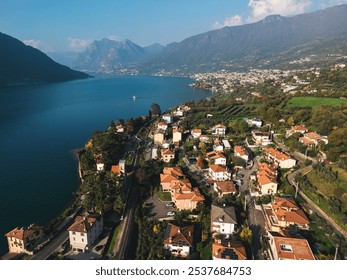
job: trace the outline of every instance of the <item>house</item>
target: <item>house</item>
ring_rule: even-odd
[[[173,127],[172,134],[173,132],[173,142],[175,143],[179,143],[182,139],[182,130],[176,127]]]
[[[202,203],[205,199],[203,195],[202,195],[197,187],[193,188],[192,189],[189,181],[189,185],[185,184],[181,182],[175,186],[179,186],[178,190],[176,187],[176,189],[172,188],[171,194],[172,200],[175,204],[177,210],[193,210],[197,208],[198,203]],[[190,188],[188,190],[187,186],[189,187],[190,184]]]
[[[215,192],[217,192],[219,197],[223,197],[224,195],[231,194],[236,194],[237,190],[233,182],[233,181],[229,180],[231,181],[215,181],[214,184],[214,188]]]
[[[160,180],[163,191],[170,192],[171,196],[171,200],[175,203],[177,210],[191,210],[196,209],[197,205],[205,200],[204,196],[200,192],[198,188],[193,188],[190,182],[184,175],[180,167],[164,167],[163,172],[160,176]]]
[[[118,165],[113,165],[111,168],[111,172],[115,173],[120,175],[125,174],[126,170],[126,160],[120,160]]]
[[[154,133],[154,143],[157,144],[163,144],[164,142],[165,131],[161,129],[157,129]]]
[[[168,114],[166,114],[162,116],[162,118],[167,124],[171,124],[173,121],[173,116]]]
[[[225,137],[226,127],[226,126],[222,124],[218,124],[214,127],[215,133],[214,131],[214,135],[219,135],[217,136]]]
[[[262,120],[255,118],[250,119],[246,118],[242,119],[246,122],[247,122],[248,126],[255,126],[259,128],[262,126]]]
[[[74,223],[68,228],[70,244],[73,251],[84,252],[90,250],[93,245],[103,231],[103,216],[100,214],[85,212],[82,216],[77,216]]]
[[[169,149],[163,149],[161,152],[161,158],[164,162],[168,163],[169,162],[173,159],[175,158],[175,153]]]
[[[222,241],[219,239],[213,243],[212,244],[212,259],[215,260],[247,260],[246,250],[242,243],[241,242],[233,241],[234,242],[228,241]]]
[[[305,134],[303,133],[308,132],[308,129],[303,125],[295,125],[297,126],[292,126],[291,129],[286,131],[286,137],[289,137],[295,133]]]
[[[8,247],[10,253],[23,253],[33,255],[36,247],[43,236],[43,227],[36,224],[32,224],[26,228],[23,227],[19,228],[17,227],[4,235],[7,237]]]
[[[247,162],[249,159],[249,154],[247,150],[242,146],[235,146],[234,149],[234,156],[239,157],[243,159]]]
[[[231,171],[230,173],[226,166],[218,165],[212,164],[214,165],[209,165],[209,174],[212,180],[217,181],[224,181],[231,180]]]
[[[223,152],[224,148],[224,145],[223,147],[221,140],[219,138],[215,138],[217,139],[214,139],[214,143],[213,148],[214,151]]]
[[[191,135],[192,135],[194,139],[198,139],[201,135],[202,131],[201,129],[192,129],[191,131]]]
[[[234,233],[237,223],[235,208],[231,206],[226,206],[220,207],[212,204],[211,207],[210,217],[211,221],[211,231],[213,235],[220,234],[230,235]]]
[[[210,139],[211,138],[207,135],[201,135],[199,138],[200,141],[204,143],[209,143]]]
[[[171,181],[175,180],[184,179],[185,177],[181,168],[179,167],[165,167],[163,168],[163,172],[164,173],[160,174],[160,183],[162,187],[162,191],[171,192],[171,185],[170,187]]]
[[[252,138],[255,143],[255,144],[259,146],[259,145],[266,146],[273,143],[271,139],[271,133],[269,132],[256,131],[252,131]]]
[[[231,147],[230,143],[227,139],[223,139],[222,141],[224,148],[224,149],[229,150]]]
[[[157,129],[160,129],[166,131],[168,127],[168,124],[165,122],[159,122],[157,125]]]
[[[328,140],[327,136],[322,136],[319,134],[315,132],[311,132],[303,134],[303,137],[299,138],[299,141],[305,145],[307,146],[311,145],[313,146],[317,146],[320,141],[325,144],[328,144]]]
[[[97,161],[96,168],[97,166],[97,171],[100,172],[104,171],[104,166],[105,166],[103,162],[101,161]]]
[[[217,165],[221,165],[226,166],[226,159],[225,155],[220,152],[212,151],[207,153],[206,154],[206,160],[210,162],[212,162]]]
[[[116,132],[119,133],[124,133],[125,131],[125,126],[121,125],[117,125],[116,128]]]
[[[303,211],[296,203],[293,198],[275,197],[274,196],[274,200],[272,204],[267,206],[263,206],[265,214],[266,220],[266,226],[269,231],[274,231],[279,232],[283,229],[287,228],[291,226],[297,226],[299,229],[308,230],[310,222]]]
[[[268,241],[271,253],[272,259],[277,260],[315,260],[315,258],[308,242],[306,239],[298,238],[286,237],[279,234],[275,232],[268,232]]]
[[[273,194],[277,192],[278,185],[277,178],[277,170],[270,165],[266,163],[260,163],[258,166],[258,170],[256,173],[257,180],[258,184],[258,187],[260,194],[264,195]]]
[[[294,167],[296,164],[296,160],[292,158],[288,155],[273,148],[269,148],[265,149],[265,158],[271,161],[276,165],[280,167],[280,168],[287,169]]]
[[[193,247],[194,225],[181,226],[177,226],[171,223],[168,223],[165,234],[165,238],[163,243],[164,245],[164,249],[168,251],[172,255],[180,257],[187,257],[190,253]]]

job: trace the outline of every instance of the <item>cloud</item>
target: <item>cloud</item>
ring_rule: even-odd
[[[319,7],[322,8],[326,8],[332,6],[344,4],[347,4],[347,0],[320,0],[319,3]]]
[[[86,48],[88,47],[91,42],[91,40],[90,39],[86,39],[74,38],[69,37],[68,39],[69,43],[69,46],[72,51],[82,51]]]
[[[248,4],[250,11],[250,15],[247,21],[250,22],[254,22],[262,19],[269,15],[275,14],[279,14],[283,16],[290,16],[306,12],[310,8],[312,4],[312,0],[250,0]]]
[[[53,52],[54,50],[48,43],[41,40],[33,39],[29,39],[27,40],[23,40],[23,43],[29,46],[31,46],[40,50],[43,52],[47,53],[48,52]]]
[[[107,36],[107,39],[115,41],[121,41],[122,38],[120,36],[116,35],[111,35]]]
[[[247,19],[243,19],[241,15],[233,15],[225,19],[223,23],[217,21],[211,26],[215,29],[221,28],[227,26],[231,26],[240,25],[245,23],[249,23],[257,21],[264,19],[267,15],[279,14],[283,16],[290,16],[302,13],[307,12],[312,5],[312,0],[249,0],[248,4],[249,14],[250,14]],[[329,0],[335,2],[346,3],[347,0]]]
[[[243,20],[241,16],[239,15],[234,15],[236,16],[231,16],[226,18],[223,23],[221,23],[217,21],[213,24],[213,28],[215,29],[219,29],[222,28],[226,26],[232,26],[241,25],[243,22]]]

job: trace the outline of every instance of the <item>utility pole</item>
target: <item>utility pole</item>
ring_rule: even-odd
[[[337,244],[335,244],[335,253],[334,260],[338,259],[337,258],[337,256],[339,245]]]
[[[292,181],[296,188],[295,197],[296,200],[298,192],[299,185],[300,184],[293,179]]]

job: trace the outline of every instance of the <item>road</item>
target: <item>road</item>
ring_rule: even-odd
[[[45,260],[56,250],[64,244],[68,239],[69,238],[69,234],[67,230],[63,230],[60,234],[53,239],[42,249],[37,253],[30,258],[30,260]]]
[[[305,204],[314,212],[319,216],[325,220],[334,230],[339,236],[343,236],[346,241],[347,239],[347,232],[342,229],[338,224],[336,224],[334,220],[330,217],[318,206],[308,197],[305,194],[300,188],[300,186],[296,183],[294,179],[297,174],[303,171],[307,171],[308,167],[303,168],[299,169],[298,170],[288,175],[287,178],[288,182],[296,189],[298,194],[305,200]]]

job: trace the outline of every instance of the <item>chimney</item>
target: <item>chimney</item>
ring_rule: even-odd
[[[191,236],[191,231],[189,229],[188,235]]]
[[[228,246],[230,249],[231,245],[230,242],[228,242]]]
[[[180,233],[180,228],[178,228],[178,233]]]

